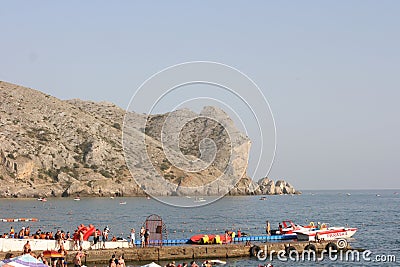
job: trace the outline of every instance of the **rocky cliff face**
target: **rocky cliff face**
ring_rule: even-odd
[[[97,103],[78,100],[63,101],[35,90],[0,81],[0,197],[22,197],[86,195],[99,196],[123,195],[128,196],[144,195],[144,184],[138,184],[127,167],[121,139],[122,128],[125,111],[111,103],[103,102]],[[245,175],[250,144],[250,140],[238,131],[228,116],[221,110],[207,106],[201,113],[205,116],[218,117],[218,122],[201,118],[194,119],[185,125],[180,132],[178,150],[186,157],[205,162],[210,159],[203,158],[201,147],[205,145],[201,140],[212,140],[216,150],[216,159],[206,169],[196,172],[187,172],[175,167],[165,155],[160,134],[164,121],[171,118],[171,113],[148,116],[130,113],[129,120],[147,120],[146,129],[137,128],[132,130],[133,138],[145,138],[147,153],[156,171],[172,184],[176,185],[173,194],[179,195],[181,188],[211,183],[224,172],[225,166],[230,166],[231,174],[244,173],[243,177],[231,191],[232,195],[271,193],[295,193],[294,189],[285,181],[278,181],[272,190],[270,185],[264,181],[258,185]],[[138,164],[132,171],[135,177],[147,177],[150,173],[148,167]],[[172,118],[190,117],[195,114],[188,110],[177,111]],[[197,194],[218,194],[218,187],[208,187]],[[160,190],[157,185],[149,183],[159,195],[168,195],[173,193]],[[231,142],[224,131],[227,126],[235,135],[235,139]],[[229,158],[230,151],[236,151],[235,157]],[[168,127],[175,127],[174,123],[168,123]]]

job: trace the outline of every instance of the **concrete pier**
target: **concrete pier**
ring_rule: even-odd
[[[128,248],[123,246],[106,249],[93,249],[85,250],[85,256],[82,263],[107,263],[114,253],[116,256],[123,255],[126,261],[153,261],[195,259],[215,258],[222,259],[240,257],[246,257],[255,256],[260,248],[269,255],[271,253],[281,251],[287,251],[288,248],[295,249],[298,253],[302,253],[304,249],[312,247],[318,253],[327,248],[330,243],[340,248],[342,244],[338,245],[337,241],[310,242],[302,241],[288,241],[284,242],[277,242],[257,243],[246,246],[244,243],[223,245],[193,245],[171,246],[153,247],[139,248],[141,247]],[[71,263],[76,251],[72,250],[68,252],[67,261]],[[22,246],[20,249],[11,252],[16,256],[21,254]],[[0,252],[0,258],[3,259],[7,252]],[[38,254],[42,250],[37,250],[33,247],[34,253]],[[345,250],[351,248],[346,242]]]

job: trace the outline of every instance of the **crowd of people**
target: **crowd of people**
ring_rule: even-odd
[[[12,225],[8,233],[3,233],[0,238],[30,239],[35,239],[56,240],[59,247],[63,241],[71,240],[75,241],[74,248],[78,249],[82,248],[83,240],[83,232],[77,230],[71,235],[70,231],[64,232],[66,231],[60,229],[55,232],[51,231],[47,232],[44,232],[40,229],[33,233],[31,233],[30,226],[22,227],[17,233]],[[100,237],[102,244],[101,248],[105,248],[105,241],[114,241],[125,240],[122,238],[114,236],[111,238],[109,238],[110,229],[107,225],[102,231],[96,229],[93,234],[93,248],[100,248]],[[149,246],[150,240],[150,231],[142,226],[139,233],[140,242],[140,246],[145,247]],[[136,245],[136,231],[132,227],[129,238],[129,242],[130,246],[135,247]]]
[[[71,240],[72,238],[70,232],[65,232],[62,230],[58,230],[54,233],[53,231],[45,232],[44,232],[40,229],[39,228],[36,232],[32,233],[31,232],[30,226],[24,227],[21,228],[17,233],[13,227],[12,225],[8,233],[3,233],[0,237],[3,238],[15,238],[19,239],[30,238],[38,239],[57,240]]]
[[[73,249],[76,251],[72,261],[74,267],[82,267],[82,258],[85,254],[83,251],[83,242],[84,240],[82,231],[76,230],[71,236],[70,232],[59,229],[55,231],[44,232],[40,229],[32,233],[30,226],[22,227],[17,233],[12,225],[9,232],[0,236],[2,238],[28,239],[24,245],[22,250],[22,254],[29,254],[50,267],[67,267],[68,263],[66,260],[68,253],[64,246],[66,241],[74,241],[74,245]],[[35,239],[56,240],[56,246],[54,251],[58,252],[57,256],[51,255],[46,256],[42,253],[36,254],[31,249],[30,239]],[[134,248],[138,244],[142,247],[146,247],[150,245],[150,231],[142,226],[138,234],[140,242],[136,243],[136,230],[132,227],[129,236],[129,246]],[[110,228],[107,226],[101,231],[97,228],[93,233],[93,241],[91,244],[91,249],[97,249],[101,248],[105,249],[105,242],[110,240],[109,239]],[[194,261],[177,264],[173,261],[163,267],[207,267],[212,266],[211,262],[206,261],[199,265]],[[117,258],[114,254],[109,261],[109,267],[126,267],[123,255],[122,255]],[[233,232],[226,231],[224,235],[234,237]],[[122,239],[113,236],[110,241],[117,241]],[[8,253],[5,258],[11,258],[15,255]],[[240,237],[241,233],[239,228],[238,235]],[[46,258],[51,260],[47,262]]]

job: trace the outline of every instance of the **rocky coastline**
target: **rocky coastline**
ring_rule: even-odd
[[[111,103],[76,100],[61,100],[36,90],[0,81],[0,198],[73,197],[77,195],[84,196],[145,196],[144,185],[139,185],[130,172],[126,164],[121,138],[123,121],[126,111]],[[130,114],[132,120],[148,120],[146,129],[137,128],[132,131],[133,138],[138,139],[145,137],[148,141],[146,149],[152,163],[156,170],[166,179],[172,183],[180,186],[195,186],[212,182],[226,166],[231,146],[237,151],[232,168],[232,173],[247,169],[247,160],[251,143],[248,137],[239,132],[232,121],[223,110],[213,107],[205,107],[200,114],[216,118],[237,134],[235,144],[226,141],[226,135],[221,124],[195,119],[183,130],[180,150],[188,157],[199,158],[199,143],[192,141],[209,138],[214,141],[218,150],[218,160],[205,170],[188,174],[175,167],[165,156],[162,148],[160,134],[163,122],[173,114],[178,118],[200,115],[188,110],[182,110],[170,113],[147,116],[134,113]],[[300,194],[289,182],[280,179],[275,182],[266,177],[256,182],[245,174],[229,192],[229,195]],[[138,163],[133,173],[135,177],[148,177],[149,170]],[[199,191],[197,195],[212,195],[217,193],[211,187],[203,191]],[[159,191],[156,183],[151,185],[161,195],[171,195],[171,192]]]

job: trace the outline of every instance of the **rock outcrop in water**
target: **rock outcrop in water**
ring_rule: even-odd
[[[267,177],[260,179],[258,182],[259,189],[261,194],[267,195],[282,194],[301,194],[301,192],[296,190],[295,189],[290,183],[283,180],[279,180],[275,183],[272,179],[271,181],[268,177]]]
[[[35,90],[0,81],[0,197],[74,196],[78,194],[82,196],[137,196],[144,195],[144,186],[136,183],[126,165],[121,138],[122,128],[125,111],[112,103],[75,100],[63,101]],[[132,120],[148,120],[145,130],[139,127],[132,132],[135,138],[146,138],[147,152],[154,168],[167,180],[178,187],[173,193],[157,188],[157,183],[150,184],[159,195],[182,194],[181,188],[188,186],[196,186],[212,182],[221,174],[229,162],[231,174],[245,173],[229,194],[233,195],[297,193],[288,182],[280,181],[273,185],[263,179],[257,184],[245,174],[250,146],[250,139],[238,131],[226,113],[216,107],[205,107],[201,114],[207,116],[216,117],[224,125],[200,118],[193,120],[182,128],[180,135],[179,150],[187,157],[193,159],[201,159],[201,140],[205,138],[212,139],[217,149],[217,159],[204,171],[187,173],[176,167],[165,156],[161,142],[161,130],[163,123],[172,113],[147,116],[141,114],[129,113]],[[137,177],[146,177],[150,171],[138,163],[133,174]],[[209,195],[218,194],[218,189],[210,187],[205,189],[197,194]],[[236,133],[234,143],[228,141],[224,126]],[[189,110],[175,111],[180,116],[192,116],[196,114]],[[230,162],[229,155],[232,147],[236,152],[234,160]],[[174,124],[168,124],[172,129]]]

